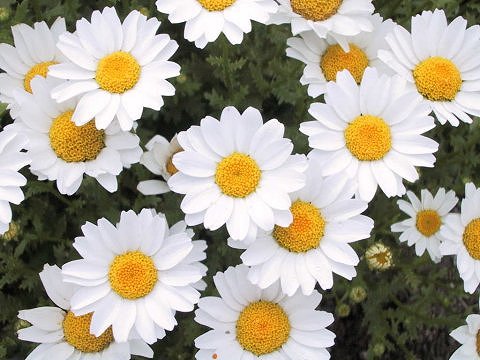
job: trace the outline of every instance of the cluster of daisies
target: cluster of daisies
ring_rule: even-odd
[[[443,10],[427,11],[413,17],[410,31],[376,14],[371,0],[158,0],[156,6],[173,23],[185,23],[185,38],[201,49],[223,33],[232,44],[239,44],[252,27],[251,20],[266,24],[290,24],[293,37],[287,40],[286,55],[306,63],[300,83],[309,87],[311,120],[299,124],[312,149],[307,155],[294,154],[292,141],[284,137],[285,126],[276,119],[265,121],[258,109],[225,107],[219,119],[208,116],[170,140],[156,134],[143,151],[135,131],[145,107],[159,111],[163,105],[163,96],[173,96],[176,90],[166,79],[180,75],[180,66],[169,60],[179,46],[166,34],[157,34],[160,22],[133,10],[122,22],[113,7],[93,12],[90,20],[78,19],[74,32],[68,32],[61,17],[50,28],[44,21],[31,27],[22,23],[12,28],[14,46],[0,43],[0,101],[7,103],[14,122],[0,133],[0,232],[7,232],[12,216],[10,204],[21,204],[26,178],[18,172],[25,165],[40,180],[55,181],[60,194],[71,195],[78,190],[85,176],[94,177],[108,192],[118,191],[117,175],[139,161],[158,178],[140,182],[137,189],[145,195],[158,195],[171,191],[183,195],[181,206],[185,220],[169,227],[165,215],[152,209],[122,212],[116,225],[103,218],[95,224],[86,223],[72,245],[81,257],[60,267],[46,265],[39,275],[50,299],[58,306],[19,311],[19,317],[32,325],[19,331],[19,339],[41,343],[26,359],[130,359],[132,355],[154,357],[150,346],[176,327],[176,312],[195,312],[195,321],[211,329],[195,340],[197,360],[223,359],[308,360],[329,359],[335,336],[327,327],[334,321],[332,314],[318,310],[322,291],[332,288],[335,274],[350,280],[356,276],[356,267],[360,260],[350,243],[369,238],[375,222],[363,213],[379,188],[388,197],[407,195],[411,203],[400,200],[399,207],[411,217],[391,227],[421,255],[426,249],[436,263],[442,255],[454,254],[467,292],[475,292],[480,279],[480,190],[468,183],[460,215],[449,214],[458,200],[453,192],[440,189],[434,197],[424,189],[420,200],[405,188],[403,180],[414,182],[419,178],[417,167],[433,167],[438,143],[423,134],[435,127],[435,120],[457,126],[480,114],[480,27],[469,27],[461,16],[449,24]],[[212,232],[226,225],[229,246],[242,250],[241,263],[213,276],[219,297],[200,297],[207,269],[204,264],[206,241],[195,239],[191,226],[201,225]],[[480,322],[474,317],[451,335],[464,344],[451,359],[479,357],[478,347]],[[379,269],[391,263],[391,252],[378,242],[364,256]]]

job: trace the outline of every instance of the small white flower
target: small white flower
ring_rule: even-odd
[[[462,344],[451,356],[448,360],[480,360],[480,315],[476,314],[470,314],[466,319],[467,324],[459,327],[451,332],[450,335],[451,336],[460,343]]]

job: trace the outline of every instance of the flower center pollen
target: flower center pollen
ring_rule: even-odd
[[[180,149],[176,151],[167,159],[165,166],[165,169],[167,173],[171,176],[172,176],[178,172],[178,170],[173,163],[173,157],[176,153],[184,151],[182,150],[184,149]]]
[[[323,21],[327,19],[336,14],[339,8],[342,3],[342,0],[291,0],[291,5],[294,12],[300,15],[304,18],[308,20],[317,21]]]
[[[354,78],[357,83],[360,83],[365,69],[369,66],[369,61],[367,56],[363,50],[353,44],[349,44],[350,50],[349,52],[345,52],[337,43],[336,45],[330,45],[323,55],[320,62],[320,66],[327,81],[335,81],[337,73],[343,70],[348,70]]]
[[[78,126],[71,120],[74,111],[67,111],[57,117],[53,121],[49,131],[50,144],[57,156],[67,162],[82,162],[96,159],[100,152],[105,146],[105,132],[96,128],[94,120],[89,121],[86,125]]]
[[[45,62],[39,63],[33,66],[26,74],[24,80],[24,89],[30,93],[32,93],[31,85],[31,81],[34,77],[38,75],[43,77],[45,78],[46,77],[48,72],[49,66],[56,64],[56,62],[52,61],[47,61],[49,62]]]
[[[260,181],[261,175],[261,171],[256,161],[246,154],[235,152],[230,155],[222,159],[217,166],[215,176],[215,181],[223,193],[229,196],[239,198],[243,198],[255,191]]]
[[[382,118],[370,115],[360,115],[349,124],[344,133],[347,148],[358,160],[365,161],[374,161],[382,159],[390,150],[392,145],[390,128]]]
[[[222,11],[234,4],[236,0],[198,0],[202,7],[209,11]]]
[[[439,214],[434,210],[422,210],[417,213],[416,220],[416,227],[419,232],[425,236],[429,237],[438,232],[442,223]]]
[[[290,207],[293,217],[293,222],[287,227],[281,227],[277,225],[274,227],[273,236],[279,245],[291,252],[299,253],[306,252],[315,248],[317,248],[320,242],[323,237],[326,223],[321,214],[320,210],[310,203],[299,200],[297,200]]]
[[[133,88],[137,83],[140,77],[141,71],[140,63],[129,53],[122,51],[117,51],[102,58],[98,63],[95,79],[102,89],[111,93],[121,94]]]
[[[476,350],[478,355],[480,356],[480,330],[479,330],[476,335]]]
[[[110,266],[108,275],[111,287],[117,294],[126,299],[132,300],[144,297],[152,291],[158,279],[158,272],[153,261],[150,257],[139,251],[134,251],[115,256]]]
[[[277,304],[266,301],[258,301],[248,305],[240,314],[236,324],[236,336],[239,343],[243,348],[257,356],[268,354],[277,350],[288,340],[290,333],[290,323],[287,315],[283,309]]]
[[[413,75],[417,89],[424,97],[432,101],[449,101],[454,100],[462,85],[462,80],[460,71],[454,63],[448,59],[440,57],[430,57],[417,65],[413,72]]]
[[[76,349],[84,353],[97,353],[102,351],[108,347],[113,341],[113,334],[111,326],[102,334],[98,337],[96,337],[90,333],[90,326],[93,313],[89,313],[81,316],[76,316],[70,311],[68,311],[63,321],[63,327],[64,337],[67,343],[68,343]]]
[[[471,221],[466,227],[463,234],[463,242],[470,256],[476,260],[480,260],[480,217]]]

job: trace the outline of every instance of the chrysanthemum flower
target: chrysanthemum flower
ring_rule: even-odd
[[[480,81],[480,54],[478,50],[480,43],[480,27],[474,26],[467,29],[467,20],[459,16],[448,25],[444,11],[438,9],[433,12],[427,11],[412,18],[411,34],[405,29],[399,25],[386,37],[390,50],[380,50],[378,56],[383,61],[406,80],[415,85],[416,89],[433,111],[441,124],[448,122],[454,126],[459,126],[459,120],[468,123],[472,123],[471,115],[480,116],[480,89],[478,85]]]
[[[159,12],[169,14],[168,20],[173,23],[179,23],[186,22],[185,26],[184,35],[185,39],[195,43],[198,48],[204,48],[208,43],[216,40],[222,32],[231,44],[240,44],[243,40],[243,34],[251,32],[252,27],[251,20],[266,24],[271,15],[277,11],[278,5],[274,0],[157,0],[156,5]]]
[[[359,86],[349,72],[345,70],[337,74],[337,82],[328,82],[325,103],[315,103],[310,106],[309,113],[317,120],[302,123],[299,130],[309,136],[309,144],[314,149],[309,156],[320,159],[324,163],[321,167],[324,176],[341,173],[356,180],[359,195],[362,200],[371,201],[378,185],[388,197],[402,195],[407,191],[402,182],[403,177],[412,183],[419,178],[415,166],[433,167],[435,159],[432,153],[438,150],[438,143],[420,134],[434,127],[434,119],[429,115],[430,110],[416,91],[407,87],[407,83],[398,76],[379,75],[376,69],[367,68]]]
[[[167,180],[178,171],[172,161],[173,155],[183,150],[179,144],[175,135],[170,142],[160,135],[156,135],[145,145],[148,151],[144,152],[139,162],[142,164],[150,171],[154,174],[162,177]],[[170,191],[170,189],[165,181],[157,180],[147,180],[139,182],[137,188],[143,195],[155,195],[165,193]]]
[[[305,183],[306,158],[302,155],[291,155],[294,146],[289,139],[283,138],[284,126],[275,119],[271,120],[264,124],[260,112],[250,106],[242,115],[233,107],[227,107],[222,112],[220,121],[208,116],[201,120],[200,126],[193,126],[188,130],[178,134],[178,143],[185,150],[174,155],[173,163],[178,170],[168,181],[170,188],[177,193],[186,194],[181,204],[181,208],[186,214],[185,221],[190,225],[204,224],[205,228],[215,230],[225,224],[230,235],[234,240],[255,239],[258,227],[266,231],[272,230],[275,224],[287,226],[293,221],[290,211],[291,201],[288,194],[302,188]]]
[[[466,317],[466,321],[467,325],[460,326],[449,334],[457,341],[462,344],[451,356],[448,360],[480,360],[480,314],[472,314]]]
[[[461,201],[461,214],[451,214],[447,216],[441,229],[442,243],[440,247],[440,251],[442,255],[456,255],[456,262],[459,273],[464,282],[464,288],[466,292],[473,293],[477,288],[480,282],[480,265],[480,209],[478,205],[480,202],[480,189],[477,189],[473,183],[468,183],[465,187],[465,198]]]
[[[115,340],[119,342],[125,341],[135,332],[149,344],[165,336],[165,330],[172,330],[176,324],[175,311],[191,312],[201,295],[194,287],[206,273],[206,267],[199,262],[205,259],[206,241],[192,241],[193,231],[186,229],[185,222],[180,222],[169,228],[165,216],[150,209],[144,209],[137,215],[132,211],[122,212],[119,223],[115,226],[102,217],[96,225],[87,222],[82,228],[84,236],[77,237],[73,245],[83,258],[68,263],[63,266],[64,281],[80,285],[80,289],[75,292],[71,300],[72,311],[78,316],[93,312],[91,327],[91,332],[98,337],[111,326]]]
[[[28,139],[24,136],[16,134],[14,131],[5,130],[0,132],[0,171],[2,180],[0,186],[0,236],[9,230],[9,225],[12,219],[12,213],[10,203],[18,205],[24,200],[24,195],[20,187],[26,184],[27,180],[23,175],[19,173],[20,169],[29,164],[31,160],[27,154],[21,150],[25,148]]]
[[[207,297],[200,299],[195,319],[199,323],[213,329],[195,339],[195,346],[200,349],[195,356],[198,360],[226,359],[230,360],[251,359],[271,360],[276,359],[288,360],[309,359],[322,360],[329,359],[330,355],[326,348],[334,344],[335,334],[325,328],[333,322],[333,315],[327,312],[315,310],[322,299],[322,295],[315,290],[309,297],[298,292],[290,297],[283,294],[278,282],[264,290],[248,282],[247,278],[248,268],[242,265],[235,267],[230,267],[223,273],[219,272],[214,277],[214,282],[221,297]]]
[[[83,180],[84,174],[93,177],[108,191],[113,192],[117,190],[117,177],[124,167],[129,168],[131,164],[138,162],[142,153],[138,136],[132,133],[122,131],[117,124],[112,124],[105,130],[97,130],[94,119],[81,126],[76,126],[72,120],[72,115],[78,107],[78,97],[58,104],[50,96],[51,90],[61,82],[48,76],[46,79],[38,77],[31,82],[32,93],[17,93],[18,115],[11,129],[26,135],[29,141],[26,147],[28,155],[32,158],[30,169],[41,180],[55,181],[59,192],[63,194],[71,195],[77,191]]]
[[[18,24],[12,27],[12,31],[15,47],[8,44],[0,44],[0,67],[5,73],[0,74],[0,102],[8,103],[8,108],[13,108],[13,113],[15,113],[15,101],[13,96],[16,91],[22,91],[31,92],[31,81],[36,75],[45,77],[51,65],[64,61],[64,58],[56,47],[59,36],[66,31],[65,20],[59,17],[52,25],[50,29],[45,22],[37,22],[31,27],[25,24]]]
[[[321,165],[310,159],[305,187],[290,195],[292,202],[290,209],[293,215],[293,222],[287,227],[275,226],[272,232],[260,233],[256,240],[246,247],[246,251],[241,256],[243,263],[251,267],[248,277],[251,282],[264,289],[280,279],[282,291],[291,297],[300,287],[305,295],[312,294],[317,281],[324,290],[333,287],[333,272],[351,280],[356,274],[355,267],[360,259],[348,243],[368,238],[373,227],[373,220],[360,214],[367,208],[367,203],[357,199],[352,199],[355,189],[351,182],[341,175],[323,178],[317,170]]]
[[[316,97],[325,93],[327,81],[336,81],[336,76],[339,71],[348,70],[353,76],[358,84],[360,83],[364,72],[368,66],[377,68],[381,73],[390,73],[391,71],[386,65],[377,58],[377,50],[388,47],[384,37],[393,27],[394,23],[389,19],[383,22],[380,15],[376,14],[371,18],[374,25],[374,32],[363,32],[357,35],[345,37],[349,48],[345,52],[335,39],[329,36],[321,38],[313,31],[302,32],[299,37],[288,38],[287,43],[289,47],[286,51],[287,56],[300,60],[306,64],[300,81],[302,85],[308,85],[308,95]]]
[[[153,358],[153,351],[144,341],[136,339],[129,339],[125,342],[119,343],[114,341],[111,327],[107,328],[101,335],[95,336],[90,333],[90,325],[92,321],[92,314],[90,313],[77,317],[70,309],[70,301],[74,292],[78,289],[78,286],[62,282],[61,270],[56,266],[45,265],[43,270],[40,274],[40,278],[49,297],[58,307],[49,306],[20,311],[18,317],[29,322],[32,326],[19,330],[18,335],[19,339],[40,344],[27,356],[26,360],[47,360],[51,359],[60,360],[130,360],[132,355],[137,355]]]
[[[365,258],[367,262],[368,267],[373,270],[377,270],[382,271],[386,270],[392,267],[393,263],[393,255],[390,248],[379,242],[376,242],[367,248],[365,254]]]
[[[321,1],[311,0],[278,0],[280,5],[277,13],[272,16],[271,23],[278,24],[291,23],[292,34],[296,35],[307,31],[312,30],[321,38],[326,38],[327,35],[336,40],[345,51],[349,50],[347,37],[356,35],[362,32],[371,32],[374,28],[372,22],[372,15],[374,11],[374,7],[371,0],[325,0]]]
[[[58,103],[82,95],[72,118],[77,125],[84,125],[94,118],[97,129],[105,129],[115,118],[124,132],[130,130],[135,120],[140,119],[144,106],[158,111],[163,105],[163,96],[174,96],[175,88],[165,79],[179,75],[180,66],[168,60],[179,46],[166,34],[155,34],[161,23],[155,18],[148,19],[137,11],[132,11],[121,24],[114,8],[106,8],[102,11],[93,11],[90,23],[84,18],[77,21],[75,33],[66,33],[60,36],[57,46],[69,61],[49,67],[49,75],[68,80],[53,90],[52,95]]]
[[[410,246],[415,245],[415,251],[418,256],[422,256],[426,248],[433,262],[438,263],[441,259],[440,246],[441,240],[440,233],[440,229],[448,214],[459,201],[453,190],[446,193],[444,188],[439,188],[434,198],[428,190],[424,189],[421,192],[421,199],[418,199],[416,195],[409,190],[407,193],[410,203],[403,200],[398,200],[397,204],[402,211],[411,217],[410,218],[394,224],[390,227],[392,232],[402,232],[398,240],[405,242]]]

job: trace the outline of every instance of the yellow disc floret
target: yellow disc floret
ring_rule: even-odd
[[[327,81],[335,81],[337,73],[343,70],[348,70],[354,78],[357,83],[361,82],[365,69],[369,66],[369,61],[367,56],[363,50],[353,44],[349,44],[350,52],[346,52],[337,44],[335,45],[330,45],[323,55],[320,62],[320,66]]]
[[[450,101],[454,99],[461,88],[462,84],[461,74],[458,68],[451,60],[441,57],[430,57],[417,65],[413,72],[414,81],[419,92],[426,98],[433,101]]]
[[[470,256],[476,260],[480,260],[480,217],[471,221],[466,227],[463,234],[463,242]]]
[[[126,299],[131,300],[141,298],[151,293],[158,279],[158,272],[152,258],[139,251],[132,251],[116,256],[110,266],[108,275],[111,287],[117,294]]]
[[[292,252],[301,253],[317,248],[320,242],[323,237],[326,223],[321,214],[320,210],[310,203],[299,200],[297,200],[290,207],[293,217],[293,222],[287,227],[281,227],[276,225],[273,232],[273,236],[279,245]]]
[[[373,161],[382,159],[390,150],[392,145],[390,128],[382,118],[369,115],[361,115],[354,119],[346,128],[344,134],[346,142],[346,146],[351,153],[359,160],[364,161]]]
[[[174,152],[167,160],[165,165],[165,169],[167,173],[171,176],[172,176],[178,172],[178,170],[173,163],[173,156],[177,153],[182,151],[184,150],[180,148],[180,149]]]
[[[234,4],[236,0],[198,0],[202,7],[209,11],[222,11]]]
[[[417,213],[416,220],[416,227],[419,232],[425,236],[429,237],[438,232],[442,223],[441,219],[437,211],[433,210],[422,210]]]
[[[336,14],[339,8],[342,3],[342,0],[291,0],[292,10],[296,13],[300,15],[304,18],[308,20],[317,21],[323,21],[327,19]]]
[[[129,53],[122,51],[117,51],[102,58],[98,63],[95,79],[102,89],[111,93],[121,94],[133,88],[137,83],[140,77],[141,71],[140,63]]]
[[[96,128],[94,120],[92,120],[86,124],[78,127],[72,120],[73,111],[67,111],[55,118],[52,123],[49,132],[50,145],[58,157],[67,162],[82,162],[96,159],[100,152],[105,146],[105,132]]]
[[[287,315],[283,309],[278,304],[266,301],[258,301],[248,305],[240,314],[236,324],[236,334],[237,340],[243,348],[257,356],[268,354],[277,350],[288,340],[290,332],[290,323]]]
[[[47,75],[49,66],[56,64],[56,62],[52,61],[47,61],[49,62],[45,62],[39,63],[33,66],[26,74],[24,80],[24,89],[29,92],[32,93],[31,85],[31,81],[34,77],[38,75],[41,76],[45,78]]]
[[[480,329],[478,332],[477,330],[476,339],[476,350],[478,355],[480,356]]]
[[[90,333],[90,326],[93,313],[89,313],[82,316],[76,316],[69,310],[63,321],[63,329],[65,341],[76,349],[84,353],[95,353],[100,352],[107,348],[113,341],[113,334],[111,326],[102,334],[98,337],[96,337]]]
[[[222,159],[217,166],[215,176],[215,181],[223,193],[231,197],[242,198],[247,196],[256,190],[261,178],[261,171],[258,165],[254,159],[247,155],[242,153],[235,152],[230,155]]]

